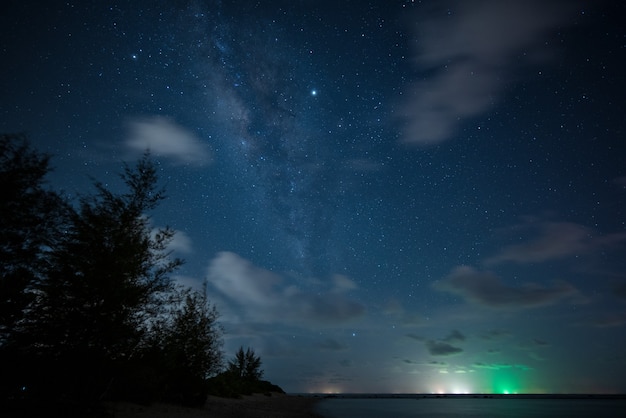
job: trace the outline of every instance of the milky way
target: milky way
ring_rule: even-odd
[[[343,144],[335,142],[328,132],[331,107],[322,94],[313,88],[317,68],[305,47],[287,38],[285,31],[275,27],[268,19],[260,18],[236,24],[216,23],[214,33],[206,36],[213,40],[205,61],[211,82],[207,99],[217,123],[221,128],[219,142],[229,152],[234,172],[246,191],[242,205],[249,205],[251,222],[271,225],[271,229],[265,230],[269,245],[286,246],[306,274],[327,274],[329,269],[326,251],[332,231],[335,212],[341,201],[339,177],[343,162]]]

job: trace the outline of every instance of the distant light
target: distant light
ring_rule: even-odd
[[[312,96],[317,96],[317,91],[316,89],[312,89],[310,93]]]

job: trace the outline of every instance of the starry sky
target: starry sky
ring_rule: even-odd
[[[253,347],[263,360],[265,377],[290,392],[626,392],[626,117],[626,49],[625,6],[619,1],[534,0],[408,1],[381,0],[297,1],[172,0],[40,2],[9,0],[0,17],[0,132],[26,132],[35,148],[53,154],[50,184],[70,199],[91,191],[94,178],[119,191],[122,161],[134,161],[149,147],[169,196],[153,215],[154,228],[169,225],[178,232],[170,248],[187,262],[173,278],[197,289],[206,281],[211,301],[217,305],[225,331],[225,351],[230,357],[240,345]]]

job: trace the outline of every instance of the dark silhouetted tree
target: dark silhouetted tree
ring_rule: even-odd
[[[33,299],[32,284],[42,277],[42,272],[49,262],[50,250],[55,247],[65,223],[68,206],[62,200],[59,195],[45,187],[45,177],[50,171],[49,156],[38,152],[32,148],[24,135],[5,134],[0,136],[0,347],[4,344],[11,334],[15,326],[22,318],[24,310]]]
[[[210,304],[205,289],[201,292],[187,289],[183,293],[183,305],[175,309],[171,316],[170,326],[165,329],[164,342],[166,353],[172,355],[175,360],[176,367],[186,369],[200,378],[205,379],[214,375],[222,369],[222,328],[217,322],[219,314],[215,306]]]
[[[215,306],[210,304],[204,287],[202,292],[189,289],[181,291],[178,298],[179,301],[155,328],[152,346],[157,347],[161,359],[158,363],[163,382],[162,397],[166,400],[189,405],[198,405],[204,403],[207,393],[206,380],[218,373],[223,369],[222,336],[223,330],[217,322],[219,315]]]
[[[228,363],[228,367],[226,371],[208,380],[209,393],[219,396],[228,397],[238,397],[242,395],[249,395],[255,393],[271,394],[272,392],[277,393],[284,393],[284,391],[279,387],[261,379],[263,375],[262,364],[260,357],[250,348],[244,351],[243,347],[240,347],[233,358]]]
[[[264,371],[260,368],[262,363],[260,357],[255,354],[254,350],[248,347],[245,353],[243,347],[240,348],[233,359],[229,361],[228,368],[230,372],[240,378],[248,380],[261,380]]]
[[[153,230],[148,216],[164,197],[163,190],[157,187],[156,167],[147,153],[132,167],[126,165],[121,177],[127,189],[120,193],[111,192],[103,183],[95,182],[95,194],[82,196],[74,207],[63,201],[58,194],[44,188],[44,177],[49,171],[49,156],[34,151],[23,136],[0,136],[0,251],[0,400],[19,401],[17,409],[26,417],[23,407],[50,400],[59,405],[92,403],[103,398],[121,397],[136,401],[166,400],[189,404],[202,404],[206,398],[208,378],[222,370],[222,329],[217,322],[219,316],[215,307],[209,303],[206,292],[176,289],[169,276],[183,261],[172,257],[167,247],[174,235],[172,228]]]
[[[168,292],[172,292],[172,283],[169,276],[181,263],[180,259],[171,259],[167,247],[175,232],[167,227],[153,234],[148,215],[164,197],[163,191],[157,188],[156,167],[147,154],[133,168],[126,166],[121,177],[127,187],[126,193],[114,194],[101,183],[95,182],[96,195],[82,197],[76,210],[70,212],[70,224],[62,241],[51,251],[51,261],[44,275],[34,288],[37,298],[28,310],[28,316],[22,323],[17,343],[31,359],[39,359],[35,373],[46,378],[32,389],[53,394],[58,390],[65,396],[95,399],[103,396],[127,361],[135,354],[147,335],[151,319],[166,308]],[[30,375],[32,383],[39,380]]]

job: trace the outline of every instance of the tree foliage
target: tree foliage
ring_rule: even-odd
[[[161,397],[166,400],[189,405],[197,405],[203,403],[207,393],[206,380],[222,371],[222,329],[218,322],[219,314],[215,306],[210,304],[204,287],[203,292],[186,289],[179,292],[176,303],[171,310],[155,328],[152,336],[153,340],[147,349],[155,351],[159,360],[157,373],[164,384],[162,390]]]
[[[61,232],[66,223],[66,215],[67,206],[58,194],[45,187],[45,177],[50,170],[50,157],[31,148],[25,135],[0,135],[0,214],[0,344],[11,334],[23,311],[33,299],[32,286],[35,280],[40,279],[42,271],[50,260],[50,249],[55,247],[61,236]]]
[[[167,227],[154,232],[148,215],[164,198],[163,190],[157,187],[157,169],[147,153],[133,167],[125,165],[121,177],[126,187],[125,192],[113,193],[103,183],[95,182],[95,194],[81,196],[75,207],[62,201],[59,195],[43,188],[43,178],[49,170],[49,157],[33,151],[23,137],[3,136],[0,145],[2,167],[0,174],[1,186],[7,197],[0,206],[0,243],[2,250],[0,261],[0,284],[2,288],[0,358],[2,370],[16,370],[1,376],[2,397],[14,397],[95,400],[113,396],[132,397],[130,381],[145,389],[142,396],[147,401],[187,390],[206,395],[206,379],[221,369],[221,328],[217,325],[218,313],[209,303],[206,294],[177,290],[169,276],[183,263],[167,250],[175,231]]]
[[[255,393],[263,393],[269,395],[272,393],[285,393],[281,388],[267,381],[261,379],[263,375],[263,371],[261,367],[262,362],[260,357],[255,354],[254,350],[248,347],[245,351],[241,346],[233,358],[228,363],[228,367],[226,371],[209,380],[209,392],[217,396],[230,397],[238,397],[242,395],[249,395]]]
[[[236,353],[234,358],[229,361],[228,369],[231,373],[240,378],[248,380],[260,380],[263,374],[263,370],[261,368],[261,358],[255,354],[254,350],[248,347],[245,353],[243,347],[240,347]]]
[[[199,378],[205,379],[214,375],[222,369],[222,351],[221,328],[217,323],[219,314],[215,306],[209,303],[205,289],[201,292],[186,289],[182,292],[183,300],[181,306],[176,308],[171,315],[168,323],[162,332],[163,336],[161,343],[167,355],[171,357],[172,366],[184,369]]]
[[[108,359],[129,357],[140,342],[146,330],[146,321],[163,307],[163,295],[173,289],[169,276],[183,261],[170,258],[166,246],[175,233],[167,227],[152,235],[148,214],[163,197],[162,191],[156,189],[156,170],[146,154],[133,169],[127,166],[122,177],[129,190],[123,194],[115,195],[100,183],[96,183],[97,195],[81,197],[78,210],[70,213],[71,225],[64,240],[53,252],[53,262],[45,278],[36,286],[41,296],[38,305],[29,319],[36,328],[44,328],[53,332],[37,334],[48,339],[39,341],[41,346],[66,350],[68,346],[89,347],[99,351]],[[77,329],[69,328],[64,324],[73,324]]]

